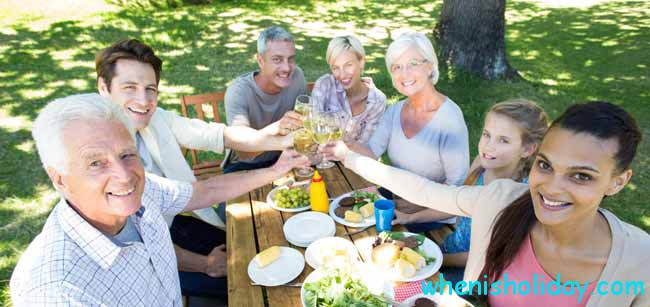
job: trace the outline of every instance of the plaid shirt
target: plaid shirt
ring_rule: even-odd
[[[85,220],[62,199],[50,215],[42,231],[29,246],[21,258],[12,275],[10,286],[12,299],[15,306],[172,306],[182,306],[176,259],[168,228],[162,214],[178,214],[187,205],[192,193],[191,184],[178,182],[147,174],[141,207],[133,217],[133,221],[142,238],[142,242],[134,242],[126,245],[113,240],[102,233]]]
[[[386,107],[386,98],[385,94],[375,87],[371,78],[367,77],[361,78],[361,81],[369,87],[369,92],[367,97],[365,110],[360,114],[353,116],[351,108],[346,96],[345,88],[330,74],[326,74],[317,80],[312,92],[312,96],[316,102],[316,108],[320,111],[344,111],[346,115],[344,119],[347,123],[344,132],[344,137],[347,142],[349,140],[363,144],[367,143],[381,119]]]

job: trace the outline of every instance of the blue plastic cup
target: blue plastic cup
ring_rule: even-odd
[[[378,232],[389,231],[392,229],[392,221],[394,217],[394,211],[395,205],[392,200],[382,199],[375,201],[374,205],[375,211],[376,225],[376,229]]]

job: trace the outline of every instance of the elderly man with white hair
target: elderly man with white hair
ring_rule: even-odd
[[[306,83],[303,72],[295,63],[296,52],[293,36],[284,29],[278,26],[274,26],[264,30],[257,39],[257,60],[259,71],[249,72],[237,77],[228,87],[225,94],[225,108],[228,126],[245,126],[257,129],[262,129],[276,122],[277,128],[283,134],[302,126],[302,121],[300,115],[293,111],[296,97],[307,92]],[[272,164],[279,157],[279,152],[275,151],[258,152],[248,152],[240,150],[231,154],[224,168],[224,173],[255,169]]]
[[[292,151],[284,152],[272,167],[243,174],[232,174],[192,183],[178,182],[145,173],[135,142],[135,130],[118,105],[96,94],[83,94],[53,101],[42,110],[34,123],[33,134],[42,163],[52,183],[61,195],[61,200],[54,208],[42,230],[23,254],[12,275],[10,286],[12,300],[15,306],[34,305],[124,306],[182,306],[176,260],[164,214],[175,214],[207,207],[212,204],[230,199],[280,177],[293,167],[307,164],[308,160]]]

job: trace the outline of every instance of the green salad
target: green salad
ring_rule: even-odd
[[[356,212],[359,212],[361,207],[369,203],[373,203],[380,198],[379,197],[376,193],[369,192],[357,191],[353,193],[352,192],[351,197],[352,197],[359,200],[353,205],[352,210]]]
[[[326,269],[324,277],[317,281],[304,284],[305,294],[305,302],[307,307],[345,307],[352,306],[356,307],[373,306],[388,306],[386,300],[381,296],[370,293],[367,287],[359,280],[354,278],[348,273],[340,269]]]

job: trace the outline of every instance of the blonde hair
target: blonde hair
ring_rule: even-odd
[[[358,60],[362,60],[365,56],[365,51],[361,43],[356,37],[349,35],[339,36],[334,38],[329,42],[328,47],[326,53],[326,62],[330,63],[336,58],[343,53],[347,51],[351,51],[356,55]]]
[[[432,64],[433,70],[430,77],[433,85],[436,85],[439,78],[438,61],[435,51],[431,42],[424,34],[417,32],[408,32],[401,35],[389,45],[385,57],[386,65],[389,72],[391,71],[391,67],[395,60],[409,49],[414,48],[422,55],[425,60]]]
[[[511,119],[520,129],[522,141],[522,145],[535,144],[539,147],[548,128],[549,124],[549,118],[545,111],[534,102],[526,99],[517,98],[519,99],[511,99],[494,104],[485,115],[485,119],[490,113],[501,115]],[[517,173],[515,175],[514,180],[520,181],[527,177],[532,165],[535,155],[534,153],[528,157],[520,160]],[[483,168],[479,167],[468,176],[466,180],[467,184],[474,184],[479,175],[483,172]]]

